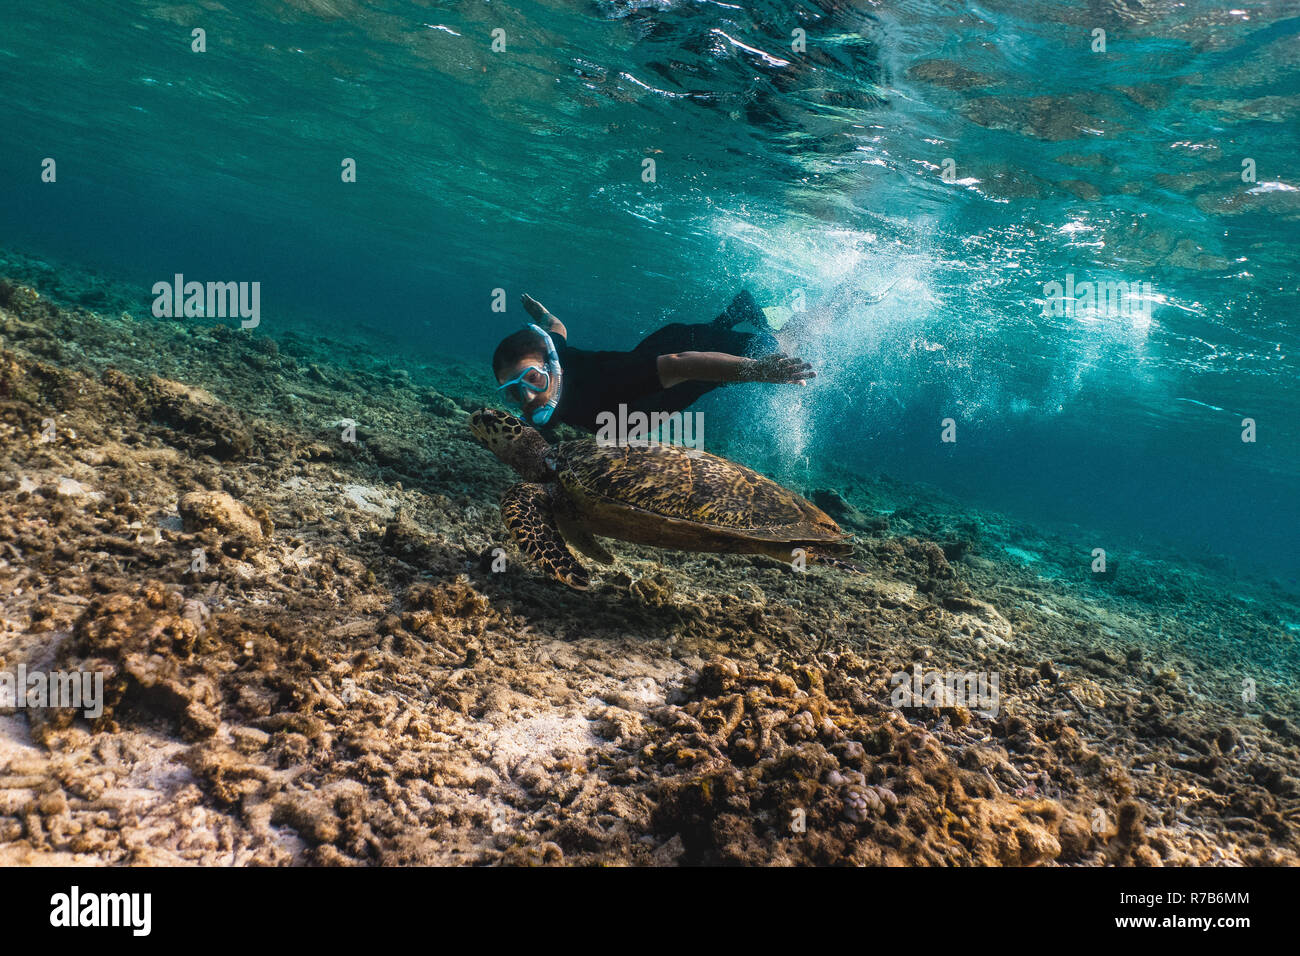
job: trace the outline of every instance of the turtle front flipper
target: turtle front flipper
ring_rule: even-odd
[[[520,548],[554,577],[574,589],[585,590],[589,585],[588,573],[569,550],[556,522],[550,494],[544,485],[533,483],[521,483],[508,488],[502,495],[500,501],[502,515],[512,537]]]

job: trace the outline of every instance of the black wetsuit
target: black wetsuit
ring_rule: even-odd
[[[551,422],[562,422],[593,433],[598,430],[597,416],[604,411],[618,416],[619,404],[626,404],[629,411],[682,411],[706,393],[726,383],[713,381],[686,381],[665,389],[659,380],[657,360],[660,355],[686,351],[711,351],[753,357],[777,352],[778,344],[771,334],[735,332],[730,326],[746,319],[763,327],[764,318],[747,291],[736,296],[726,311],[711,323],[689,324],[671,323],[648,336],[630,351],[594,351],[569,347],[564,337],[551,333],[563,373],[561,396]]]

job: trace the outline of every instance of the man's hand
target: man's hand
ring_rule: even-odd
[[[807,385],[808,380],[817,376],[809,364],[798,358],[792,358],[779,352],[756,359],[746,360],[739,370],[738,381]]]
[[[540,303],[527,294],[522,294],[521,299],[524,308],[537,324],[547,331],[553,333],[557,333],[567,340],[567,328]]]
[[[527,294],[523,294],[520,298],[525,309],[532,318],[540,324],[544,324],[550,313],[536,300]]]

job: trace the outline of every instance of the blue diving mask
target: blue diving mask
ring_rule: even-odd
[[[562,378],[562,371],[556,349],[550,335],[536,324],[525,322],[525,326],[541,337],[547,352],[547,365],[545,369],[535,365],[527,367],[514,379],[499,386],[497,391],[505,391],[520,407],[534,396],[545,392],[554,380],[555,390],[553,397],[547,404],[531,413],[522,413],[525,421],[535,426],[545,426],[550,420],[559,401]]]

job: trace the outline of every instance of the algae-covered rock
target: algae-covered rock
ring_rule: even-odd
[[[251,450],[253,442],[247,426],[236,412],[222,405],[205,390],[153,375],[144,389],[153,419],[171,429],[179,445],[200,454],[208,454],[219,460],[233,460],[245,458]]]
[[[178,505],[185,529],[190,532],[213,530],[224,536],[223,546],[230,545],[234,551],[241,553],[248,548],[260,545],[272,534],[273,526],[269,517],[265,513],[255,514],[247,507],[224,492],[196,491],[182,496]]]

